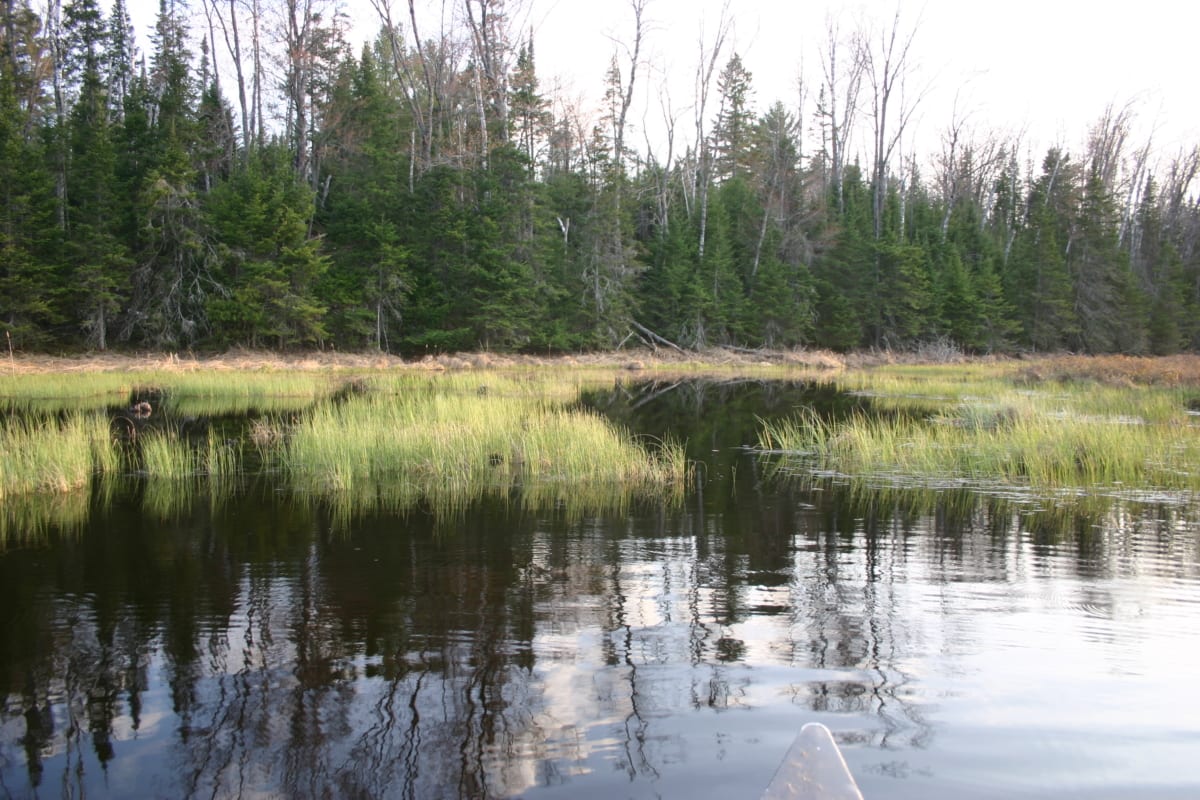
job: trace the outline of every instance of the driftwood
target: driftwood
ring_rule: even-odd
[[[637,330],[644,334],[652,340],[670,347],[682,354],[687,354],[687,351],[676,344],[668,340],[647,328],[634,320],[630,320],[630,324]]]
[[[726,350],[733,352],[760,356],[764,358],[768,358],[772,355],[770,351],[760,348],[748,348],[725,344],[719,347],[719,349]]]

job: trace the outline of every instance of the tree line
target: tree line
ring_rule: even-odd
[[[125,0],[104,11],[95,0],[52,0],[40,14],[25,0],[0,0],[0,323],[14,348],[333,348],[407,353],[480,349],[555,352],[616,347],[635,340],[658,346],[905,348],[938,341],[969,352],[1072,351],[1164,354],[1200,347],[1200,212],[1194,192],[1200,148],[1153,162],[1150,144],[1134,144],[1130,108],[1104,109],[1077,153],[1057,146],[1034,158],[1013,135],[981,134],[958,115],[944,126],[936,153],[923,161],[903,151],[918,98],[904,98],[916,34],[900,24],[843,31],[830,22],[817,80],[799,85],[798,102],[755,109],[753,77],[730,45],[727,19],[699,49],[689,125],[663,96],[664,141],[635,147],[629,113],[644,81],[647,0],[630,0],[630,37],[615,49],[598,112],[588,113],[541,88],[532,36],[514,30],[504,0],[460,0],[432,36],[414,7],[372,0],[379,34],[355,53],[347,43],[347,21],[330,0],[203,0],[198,10],[161,0],[148,54],[140,55]]]

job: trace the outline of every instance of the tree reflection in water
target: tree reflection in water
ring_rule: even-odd
[[[931,497],[763,482],[752,459],[738,449],[746,432],[731,424],[688,441],[709,456],[706,480],[682,510],[651,507],[578,519],[502,497],[484,501],[447,519],[417,508],[404,515],[374,513],[353,519],[262,485],[148,514],[136,494],[95,505],[85,527],[0,552],[0,662],[5,694],[0,725],[0,785],[8,795],[217,797],[261,795],[294,797],[753,796],[760,791],[801,723],[816,719],[834,728],[861,778],[898,796],[931,795],[928,775],[954,768],[946,718],[957,719],[956,692],[980,701],[959,678],[993,639],[1042,608],[1102,662],[1089,679],[1099,694],[1110,667],[1130,673],[1146,667],[1121,642],[1162,646],[1144,611],[1186,618],[1169,594],[1185,587],[1200,601],[1196,523],[1185,509],[1110,503],[1084,513],[1056,507],[1035,510],[949,491]],[[737,404],[724,388],[676,387],[677,416],[708,420],[711,402]]]

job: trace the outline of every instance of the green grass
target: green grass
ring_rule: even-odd
[[[1119,387],[1086,383],[1046,383],[1029,386],[1013,380],[1016,371],[1002,365],[1001,369],[909,367],[846,375],[842,385],[871,398],[870,410],[834,423],[809,412],[761,428],[760,447],[787,454],[793,465],[802,462],[812,469],[856,477],[887,478],[923,485],[948,485],[959,482],[992,487],[1020,487],[1043,491],[1073,488],[1122,487],[1131,489],[1200,490],[1200,431],[1186,413],[1186,390],[1168,387]],[[912,407],[916,402],[939,410],[927,416],[883,413]]]
[[[301,407],[336,392],[355,376],[342,372],[314,372],[201,370],[192,372],[111,372],[41,373],[0,376],[0,407],[18,411],[77,409],[100,409],[124,405],[135,395],[147,394],[164,398],[180,414],[233,413],[251,408],[282,410]]]
[[[689,470],[681,447],[638,441],[597,415],[574,408],[583,388],[613,381],[616,370],[516,370],[438,373],[386,371],[351,373],[210,372],[114,375],[95,385],[92,374],[17,377],[8,383],[9,400],[42,397],[64,409],[91,395],[105,406],[124,406],[131,398],[150,394],[157,404],[149,426],[136,431],[129,422],[111,422],[103,412],[66,412],[63,423],[50,413],[25,411],[11,415],[0,435],[0,499],[34,493],[82,492],[94,476],[111,477],[134,471],[153,484],[157,507],[166,510],[179,505],[167,497],[173,490],[189,498],[200,481],[213,493],[235,484],[250,463],[278,473],[286,484],[307,495],[399,508],[422,500],[453,507],[485,492],[520,492],[527,500],[583,507],[607,507],[635,496],[681,498]],[[249,409],[288,409],[288,413],[256,417],[241,440],[188,441],[174,425],[182,410],[233,415]],[[245,448],[252,448],[257,458],[243,459]],[[12,385],[27,380],[18,392]]]
[[[576,487],[619,486],[632,493],[679,495],[686,479],[686,463],[680,447],[643,445],[594,414],[568,408],[554,397],[563,389],[551,387],[544,397],[528,382],[493,381],[485,392],[456,380],[435,380],[421,389],[410,385],[393,394],[378,392],[316,407],[287,437],[282,463],[296,485],[318,493],[362,495],[381,485],[393,486],[392,495],[436,497],[446,501],[514,487],[558,485]]]
[[[31,493],[65,493],[86,488],[94,471],[98,469],[112,469],[118,460],[110,441],[107,419],[99,413],[68,412],[65,417],[36,414],[21,418],[9,416],[0,426],[0,500],[16,495]]]

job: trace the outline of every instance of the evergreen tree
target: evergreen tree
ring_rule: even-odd
[[[328,326],[333,337],[348,346],[388,350],[401,336],[411,283],[408,265],[412,248],[404,238],[404,219],[412,203],[408,188],[410,161],[403,137],[406,110],[389,92],[376,50],[365,46],[359,60],[347,59],[326,116],[328,126],[319,136],[340,142],[340,146],[324,162],[331,188],[319,210],[319,221],[324,230],[332,263],[320,290],[329,305]]]
[[[1027,224],[1018,232],[1003,280],[1006,296],[1016,311],[1016,316],[1022,327],[1021,343],[1036,350],[1051,351],[1063,347],[1070,341],[1078,341],[1078,322],[1074,311],[1071,280],[1067,270],[1066,254],[1071,235],[1072,217],[1077,206],[1077,167],[1059,150],[1051,149],[1044,160],[1042,173],[1029,192]]]
[[[1144,301],[1129,269],[1127,257],[1119,246],[1115,205],[1101,177],[1093,169],[1084,188],[1077,226],[1071,241],[1069,264],[1073,279],[1075,314],[1079,324],[1077,336],[1067,341],[1075,349],[1093,353],[1120,351],[1138,353],[1145,349]]]
[[[196,139],[195,110],[182,10],[169,0],[161,0],[154,38],[156,48],[147,80],[135,81],[126,104],[124,151],[118,165],[118,176],[135,199],[131,215],[134,231],[134,259],[129,308],[122,329],[122,338],[156,347],[190,346],[210,332],[207,311],[209,296],[222,290],[213,277],[216,246],[202,216],[197,173],[192,160]]]
[[[533,38],[531,38],[519,48],[515,70],[512,77],[509,105],[511,112],[510,120],[514,129],[511,138],[523,154],[530,169],[534,169],[538,152],[538,143],[546,138],[551,119],[548,102],[540,93],[534,58]]]
[[[745,67],[739,55],[735,52],[718,77],[718,88],[720,95],[720,104],[712,135],[713,165],[713,176],[716,182],[748,174],[754,118],[750,105],[752,94],[752,75]]]
[[[0,72],[0,323],[16,347],[41,347],[50,343],[54,328],[62,319],[59,298],[62,287],[55,261],[58,239],[55,221],[54,185],[50,174],[44,167],[45,155],[41,142],[24,135],[29,124],[27,114],[19,107],[12,76],[5,70]]]
[[[840,195],[843,210],[829,235],[829,246],[813,267],[817,295],[815,341],[822,346],[838,350],[847,350],[867,344],[868,322],[876,315],[872,289],[872,278],[876,253],[873,237],[869,187],[864,184],[859,166],[855,164],[845,167],[842,187],[829,187],[834,201]]]
[[[215,330],[227,344],[266,345],[281,348],[321,345],[325,339],[325,307],[316,290],[328,267],[328,260],[320,251],[320,240],[307,235],[314,204],[311,190],[300,182],[290,166],[290,155],[277,143],[254,151],[245,167],[213,190],[206,207],[205,228],[218,235],[222,246],[218,285],[223,291],[209,298],[206,310]]]
[[[109,331],[128,289],[129,270],[133,263],[125,243],[120,238],[120,218],[117,208],[116,153],[103,68],[108,33],[94,0],[74,0],[65,10],[69,60],[78,85],[78,96],[69,118],[69,157],[67,175],[67,262],[72,273],[73,307],[88,344],[103,350],[108,346]]]
[[[124,106],[129,93],[135,72],[137,60],[136,37],[125,0],[114,0],[108,20],[105,51],[103,57],[103,67],[110,111],[118,121],[123,116]]]

